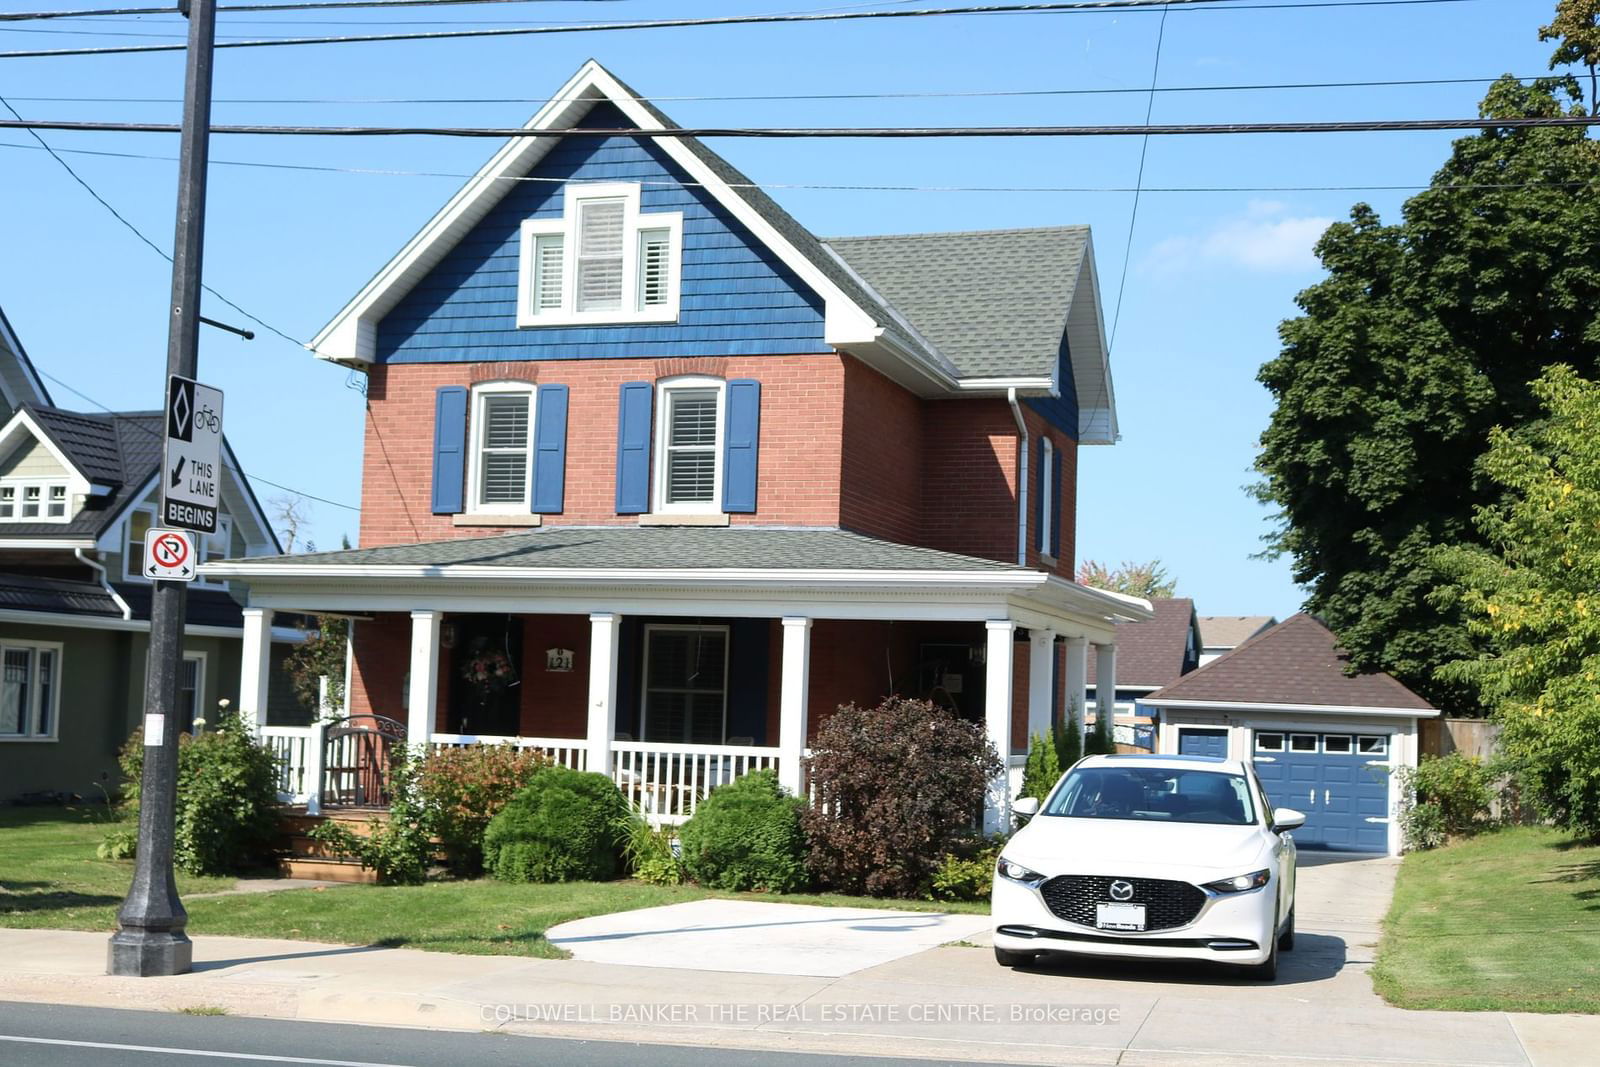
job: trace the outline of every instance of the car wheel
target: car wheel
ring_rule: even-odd
[[[1269,957],[1263,962],[1259,964],[1245,967],[1245,972],[1249,978],[1259,981],[1273,981],[1277,978],[1280,941],[1275,936],[1271,941],[1271,948]]]
[[[1001,966],[1013,968],[1030,964],[1037,958],[1031,953],[1017,952],[996,947],[994,950],[996,962]]]
[[[1279,949],[1285,951],[1293,950],[1295,942],[1295,909],[1292,905],[1287,922],[1279,936],[1277,944]]]

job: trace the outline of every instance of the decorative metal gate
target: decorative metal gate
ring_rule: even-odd
[[[406,743],[405,723],[373,714],[362,714],[334,721],[326,728],[323,760],[322,807],[361,807],[386,808],[390,802],[388,783],[391,753],[394,747]]]

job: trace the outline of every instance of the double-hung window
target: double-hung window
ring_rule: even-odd
[[[1053,542],[1054,501],[1053,497],[1056,490],[1055,463],[1055,453],[1052,441],[1047,437],[1041,439],[1041,464],[1039,473],[1038,532],[1038,552],[1043,555],[1051,555]]]
[[[652,625],[645,628],[645,678],[641,736],[648,742],[723,744],[725,739],[728,661],[728,627],[718,626]]]
[[[474,387],[470,424],[470,486],[469,511],[484,514],[529,513],[533,462],[535,388],[525,383],[488,383]]]
[[[7,642],[0,646],[0,740],[53,740],[57,735],[61,648],[60,644]]]
[[[679,212],[642,212],[639,184],[574,184],[565,187],[562,216],[528,219],[522,225],[519,276],[518,326],[527,327],[567,324],[591,324],[677,321],[683,214]]]
[[[661,513],[694,514],[721,513],[725,383],[714,379],[674,379],[659,384],[657,434],[656,511]]]
[[[206,657],[204,653],[186,653],[183,658],[179,679],[178,712],[181,722],[189,729],[197,733],[196,722],[205,719],[202,703],[204,690],[204,674]]]

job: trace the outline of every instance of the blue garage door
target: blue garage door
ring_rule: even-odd
[[[1224,758],[1228,756],[1228,731],[1224,729],[1208,729],[1180,728],[1179,733],[1179,754]]]
[[[1387,767],[1372,764],[1388,762],[1390,738],[1386,735],[1266,731],[1254,732],[1254,767],[1273,804],[1305,812],[1306,825],[1292,834],[1298,847],[1365,852],[1387,852],[1389,780]]]

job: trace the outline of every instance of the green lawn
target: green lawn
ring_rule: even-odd
[[[505,885],[488,879],[389,887],[357,885],[187,900],[190,934],[245,936],[412,948],[456,953],[522,955],[555,958],[564,954],[543,937],[552,925],[582,917],[711,897],[732,897],[824,905],[984,913],[988,903],[952,904],[924,901],[884,901],[829,894],[762,895],[717,893],[694,887],[658,887],[630,881],[544,885]],[[99,860],[93,853],[105,830],[103,809],[0,809],[0,926],[112,931],[116,911],[131,877],[131,863]],[[232,879],[180,877],[181,895],[228,889]]]
[[[1574,843],[1567,835],[1541,828],[1518,827],[1470,839],[1442,849],[1408,855],[1403,862],[1373,974],[1376,989],[1392,1004],[1414,1009],[1600,1013],[1600,846]]]

